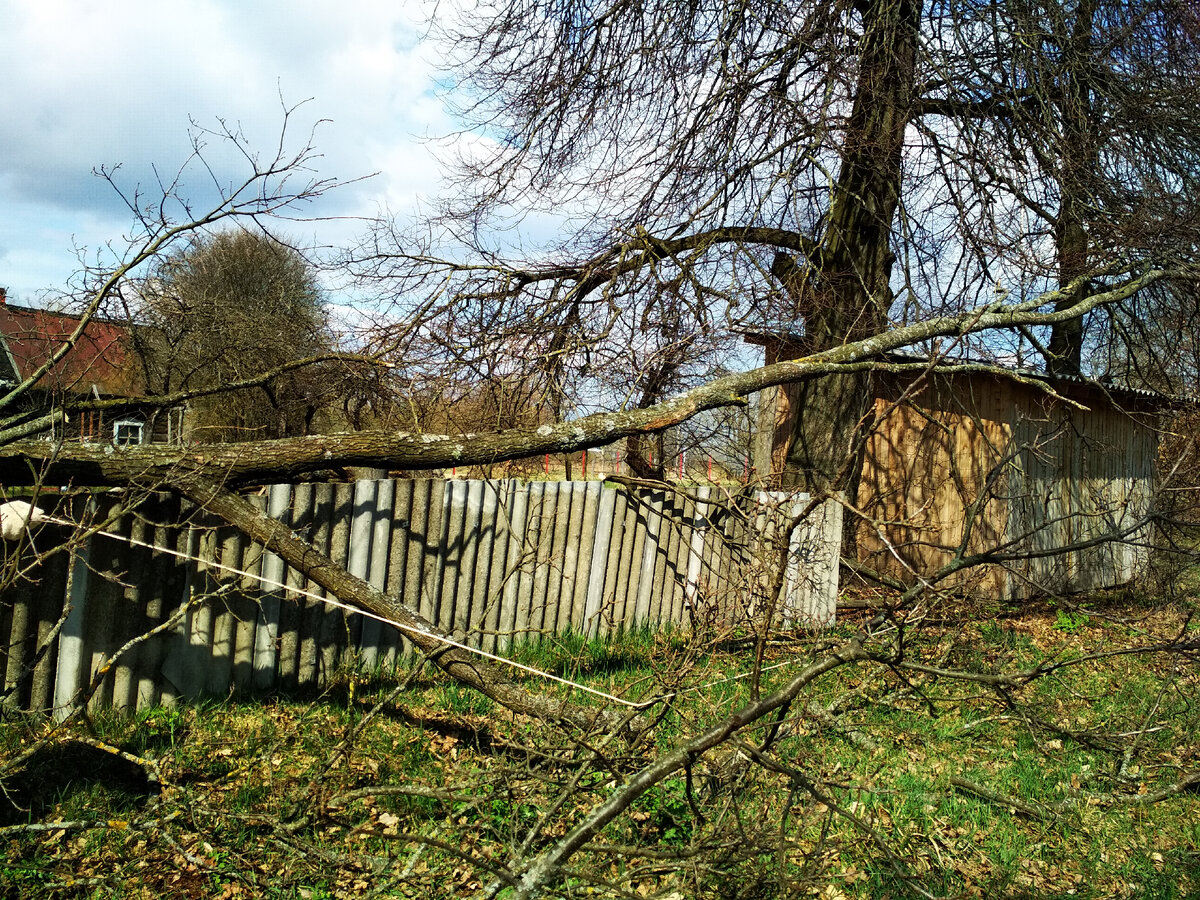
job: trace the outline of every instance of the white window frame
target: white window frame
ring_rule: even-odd
[[[146,437],[146,425],[144,421],[134,418],[123,418],[113,422],[112,443],[117,446],[124,446],[139,445],[145,443]],[[121,433],[124,428],[136,432],[136,439],[121,439]]]

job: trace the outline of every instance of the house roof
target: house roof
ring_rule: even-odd
[[[142,380],[129,346],[127,329],[123,324],[101,319],[91,319],[76,343],[58,363],[38,381],[38,388],[124,397],[137,397],[145,394]],[[79,326],[80,316],[8,304],[0,291],[0,381],[17,381],[30,377]]]

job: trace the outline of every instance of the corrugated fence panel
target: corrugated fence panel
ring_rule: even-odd
[[[483,542],[486,553],[486,578],[481,578],[477,590],[482,600],[482,608],[475,621],[481,648],[489,652],[497,652],[497,633],[500,628],[503,592],[508,576],[506,565],[512,531],[510,519],[514,481],[494,481],[485,483],[483,514],[484,520],[491,523],[491,540]]]
[[[739,624],[762,600],[763,561],[783,558],[780,541],[788,540],[786,590],[778,623],[809,625],[833,621],[841,508],[828,503],[789,536],[783,535],[781,511],[793,516],[805,498],[773,495],[755,501],[705,485],[689,492],[637,490],[600,483],[422,480],[272,486],[250,500],[311,541],[316,549],[464,641],[491,651],[570,630],[598,637],[627,628]],[[217,694],[321,688],[341,665],[389,668],[410,647],[395,627],[329,606],[301,574],[236,531],[169,497],[151,499],[113,526],[118,537],[94,535],[74,553],[52,553],[4,590],[0,604],[1,663],[8,706],[65,714],[120,647],[159,625],[163,632],[128,649],[109,669],[88,705],[132,709]],[[53,540],[53,530],[42,530],[34,541]],[[17,548],[7,547],[10,572]]]
[[[588,578],[584,596],[584,605],[581,628],[588,637],[597,637],[601,632],[608,560],[614,533],[616,499],[619,495],[617,491],[596,490],[596,517],[593,524],[593,543],[588,568]]]
[[[512,637],[518,626],[520,596],[524,578],[524,560],[526,555],[525,538],[531,492],[526,488],[514,485],[509,495],[511,502],[506,519],[509,525],[509,533],[505,556],[505,579],[500,613],[498,619],[497,650],[504,653],[511,647]]]
[[[4,591],[4,601],[0,606],[1,669],[5,672],[5,692],[11,705],[18,708],[47,709],[52,703],[61,640],[47,647],[47,639],[59,625],[63,610],[71,559],[67,554],[56,554],[34,572],[16,576],[16,567],[23,563],[18,553],[25,548],[9,544],[4,550],[5,573],[14,572],[15,579]]]

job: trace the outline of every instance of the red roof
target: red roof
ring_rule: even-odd
[[[142,396],[144,390],[139,368],[129,348],[128,331],[125,326],[111,321],[92,319],[88,324],[76,344],[38,383],[38,387],[84,393],[96,390],[102,395],[132,397]],[[10,305],[0,301],[0,333],[19,378],[24,379],[37,369],[78,327],[81,318],[68,314]]]

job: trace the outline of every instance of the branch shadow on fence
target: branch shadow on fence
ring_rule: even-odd
[[[404,603],[450,635],[487,652],[506,654],[515,644],[570,630],[595,638],[630,629],[672,626],[694,629],[733,628],[762,610],[752,596],[766,566],[785,561],[783,603],[771,612],[782,625],[828,625],[833,621],[842,508],[824,503],[797,526],[793,519],[808,497],[764,492],[729,494],[716,486],[646,490],[593,482],[450,481],[423,479],[271,486],[253,500],[335,562]],[[88,705],[132,710],[227,693],[320,690],[341,666],[392,667],[411,650],[399,629],[329,605],[321,589],[230,526],[218,523],[177,498],[164,495],[148,499],[105,534],[92,535],[68,552],[44,553],[60,525],[47,526],[35,537],[43,556],[0,595],[0,666],[5,672],[5,702],[9,708],[63,714],[97,679],[98,670],[109,665]],[[112,662],[113,652],[156,628],[162,632],[135,644]]]

